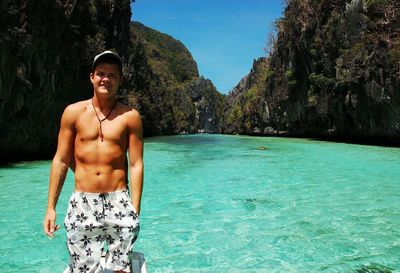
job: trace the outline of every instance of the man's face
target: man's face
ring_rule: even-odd
[[[96,66],[95,71],[90,74],[90,79],[93,85],[94,90],[98,94],[107,94],[110,96],[114,96],[117,92],[119,86],[121,82],[121,77],[119,68],[120,67],[116,64],[101,63]]]

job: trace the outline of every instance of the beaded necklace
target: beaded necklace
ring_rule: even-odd
[[[102,119],[100,119],[97,113],[96,109],[94,105],[93,98],[92,99],[92,104],[97,120],[98,118],[99,124],[99,136],[102,142],[103,142],[104,137],[102,129],[102,122],[106,120],[110,115],[111,113],[114,109],[116,105],[116,101],[114,101],[114,103],[109,113]]]

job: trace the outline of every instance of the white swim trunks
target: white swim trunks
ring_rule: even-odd
[[[130,264],[129,255],[136,240],[140,229],[139,224],[139,218],[132,204],[127,190],[113,192],[99,193],[73,192],[70,198],[64,225],[67,231],[67,245],[70,256],[70,270],[74,273],[95,273],[102,272],[103,269],[100,264],[101,255],[104,249],[104,244],[107,243],[109,253],[105,268],[114,271],[121,270],[126,272],[130,272]]]

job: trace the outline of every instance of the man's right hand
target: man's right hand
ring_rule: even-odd
[[[54,237],[54,232],[58,230],[59,228],[58,224],[56,227],[55,223],[56,217],[56,213],[54,209],[47,209],[44,219],[43,225],[44,231],[49,237]]]

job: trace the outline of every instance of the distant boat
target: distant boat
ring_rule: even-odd
[[[143,253],[134,251],[133,253],[132,251],[131,262],[131,273],[147,273],[146,265],[145,262],[144,255]],[[105,262],[108,254],[103,254],[101,258],[100,263],[103,268],[105,267]],[[71,273],[70,269],[68,266],[64,271],[63,273]],[[114,272],[106,269],[101,273],[112,273]]]

